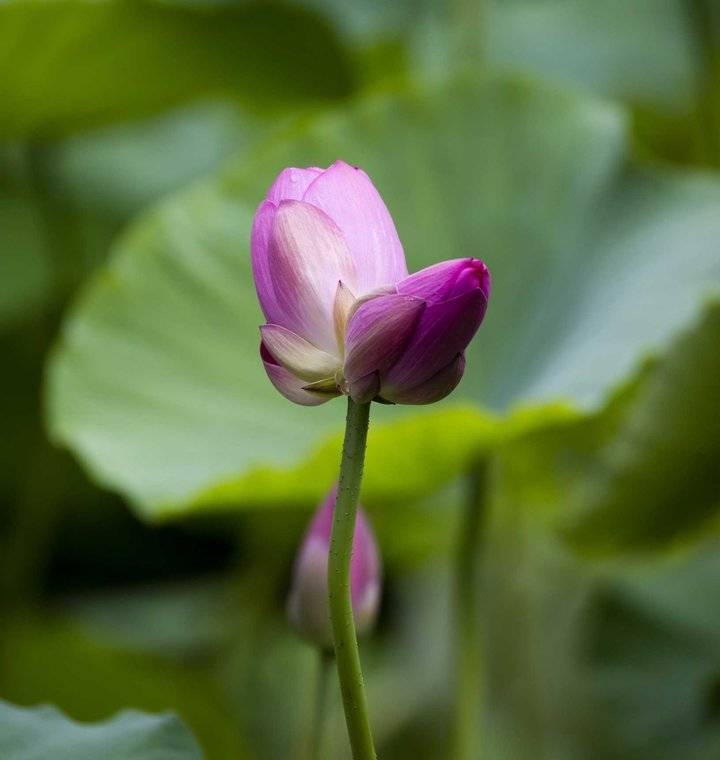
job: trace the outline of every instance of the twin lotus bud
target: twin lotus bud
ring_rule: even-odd
[[[252,264],[258,298],[268,324],[261,327],[261,357],[270,380],[281,394],[301,405],[316,405],[344,393],[360,404],[373,400],[407,404],[425,404],[441,400],[457,386],[465,367],[464,351],[483,320],[490,292],[490,275],[484,263],[475,258],[450,259],[408,276],[403,249],[391,217],[375,187],[364,172],[339,160],[326,170],[286,168],[278,177],[255,214],[251,242]]]
[[[332,644],[328,597],[328,558],[337,488],[333,488],[316,512],[304,537],[296,559],[287,609],[289,618],[298,633],[320,647],[329,648]],[[376,542],[370,525],[362,509],[358,507],[353,543],[351,566],[351,595],[356,630],[359,635],[370,630],[376,621],[381,595],[381,565]]]

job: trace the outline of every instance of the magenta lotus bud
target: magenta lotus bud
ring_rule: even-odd
[[[301,635],[319,646],[332,647],[332,636],[329,613],[327,576],[330,541],[337,488],[334,487],[316,512],[304,537],[295,562],[292,584],[287,607],[288,615],[292,624]],[[381,564],[375,538],[364,511],[359,506],[356,519],[351,562],[351,594],[356,630],[359,635],[372,629],[377,616],[381,593]]]
[[[280,173],[255,215],[251,241],[252,263],[257,293],[267,324],[261,327],[261,357],[270,380],[283,395],[299,404],[316,405],[344,393],[360,404],[375,399],[392,403],[423,404],[438,401],[450,393],[460,381],[465,367],[464,351],[483,320],[490,292],[490,275],[483,261],[471,258],[448,260],[408,276],[404,254],[392,218],[366,173],[339,160],[326,170],[289,168]]]

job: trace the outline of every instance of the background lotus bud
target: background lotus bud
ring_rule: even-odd
[[[421,404],[435,402],[454,390],[465,368],[464,350],[484,318],[490,291],[490,275],[482,260],[467,258],[443,262],[408,276],[403,250],[392,219],[377,191],[365,173],[339,160],[326,170],[287,168],[280,174],[255,214],[251,242],[252,262],[257,294],[267,322],[261,329],[261,357],[270,380],[281,393],[296,403],[314,406],[343,393],[360,403],[375,399],[397,403]]]
[[[304,537],[296,559],[287,609],[290,622],[302,636],[322,647],[332,647],[332,635],[329,616],[328,599],[327,567],[333,516],[337,489],[333,488],[316,512]],[[370,630],[374,625],[379,607],[381,591],[381,566],[376,541],[366,516],[359,507],[355,528],[351,566],[351,595],[355,622],[358,635]]]

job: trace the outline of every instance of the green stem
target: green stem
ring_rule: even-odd
[[[468,473],[468,485],[457,546],[455,578],[456,630],[455,658],[456,703],[453,742],[455,760],[467,760],[478,757],[480,738],[478,730],[481,710],[480,665],[480,638],[477,607],[479,593],[479,558],[485,484],[485,465],[477,465]]]
[[[321,760],[322,754],[327,705],[327,698],[329,682],[333,663],[333,655],[331,650],[321,649],[318,654],[317,680],[315,690],[315,701],[308,750],[308,760]]]
[[[334,514],[328,566],[329,607],[333,634],[335,655],[348,733],[354,760],[372,760],[376,758],[371,732],[352,609],[350,582],[350,568],[353,538],[364,460],[369,419],[370,404],[357,404],[348,398],[346,425],[336,503]]]
[[[698,112],[701,133],[704,145],[705,157],[710,164],[716,168],[720,168],[720,95],[715,84],[716,77],[720,72],[720,46],[717,41],[713,8],[707,0],[686,0],[686,7],[695,40],[699,70],[698,95]]]

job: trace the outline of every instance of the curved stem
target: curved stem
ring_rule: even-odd
[[[455,653],[456,671],[456,698],[453,742],[455,760],[469,760],[480,755],[478,726],[481,709],[480,666],[480,636],[477,611],[477,604],[479,588],[479,553],[485,484],[485,465],[481,464],[475,466],[468,474],[468,486],[457,546],[455,577],[456,611],[456,649]]]
[[[350,571],[353,538],[364,460],[369,419],[370,404],[357,404],[348,398],[346,425],[336,503],[334,513],[328,565],[329,605],[336,661],[342,696],[346,723],[354,760],[372,760],[376,758],[371,732],[351,602]]]
[[[322,754],[327,705],[328,686],[333,662],[332,650],[320,649],[318,653],[318,663],[314,710],[312,718],[311,730],[308,748],[308,760],[321,760]]]

